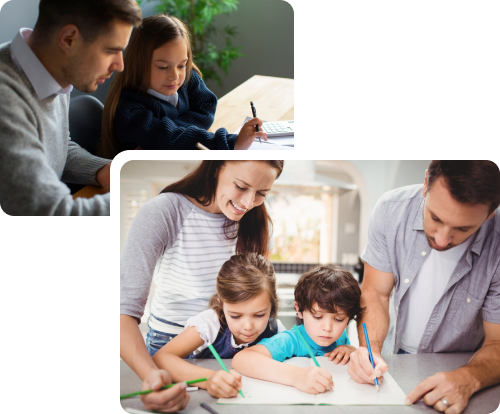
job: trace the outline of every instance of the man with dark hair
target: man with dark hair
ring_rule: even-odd
[[[361,258],[366,262],[362,290],[362,304],[366,309],[358,323],[360,348],[351,355],[349,373],[356,382],[373,384],[374,375],[380,377],[388,368],[380,354],[388,352],[402,354],[449,352],[476,352],[467,364],[453,371],[437,373],[421,383],[409,394],[406,403],[411,404],[422,398],[426,404],[434,407],[437,411],[459,413],[465,409],[472,394],[483,388],[500,383],[500,209],[500,170],[492,161],[433,161],[426,172],[424,184],[405,187],[388,192],[378,202],[371,214],[367,246]],[[371,368],[361,325],[365,321],[367,325],[376,367]],[[388,335],[390,318],[389,305],[393,288],[394,297],[393,335]]]
[[[68,126],[69,95],[73,86],[85,92],[92,92],[116,71],[123,71],[122,51],[126,46],[133,26],[141,23],[141,12],[134,0],[41,0],[39,7],[39,17],[34,30],[21,29],[12,42],[0,45],[0,151],[0,207],[9,215],[109,215],[109,193],[89,199],[72,199],[68,187],[62,182],[100,185],[109,191],[110,161],[92,155],[70,140]]]

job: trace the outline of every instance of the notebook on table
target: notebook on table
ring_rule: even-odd
[[[356,383],[347,372],[347,365],[336,365],[325,357],[316,357],[321,367],[329,371],[332,375],[334,383],[334,390],[315,395],[300,391],[293,387],[242,376],[242,388],[245,398],[239,396],[229,399],[219,399],[217,404],[242,405],[296,405],[300,404],[319,405],[405,405],[404,401],[407,396],[389,373],[384,373],[384,380],[378,393],[374,385]],[[284,363],[300,367],[315,366],[311,358],[296,357],[285,361]]]

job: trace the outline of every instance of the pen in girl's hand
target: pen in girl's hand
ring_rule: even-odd
[[[256,110],[252,101],[250,102],[251,106],[252,113],[254,118],[258,117],[257,116]],[[256,126],[256,131],[259,132],[260,132],[259,126],[257,124]],[[259,136],[259,143],[261,143],[261,140]]]

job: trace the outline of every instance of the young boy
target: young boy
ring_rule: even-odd
[[[316,356],[326,356],[336,364],[340,363],[344,366],[349,360],[349,356],[355,349],[350,343],[345,330],[349,321],[356,318],[361,313],[360,300],[361,292],[358,283],[350,273],[339,267],[331,266],[319,266],[302,275],[295,288],[295,308],[299,318],[303,320],[303,325],[299,325],[299,330]],[[293,357],[309,357],[308,352],[297,333],[292,329],[263,340],[256,345],[239,353],[233,358],[232,367],[241,374],[251,377],[292,386],[307,393],[318,394],[330,389],[333,385],[331,374],[325,369],[318,367],[303,368],[281,363],[286,359]]]

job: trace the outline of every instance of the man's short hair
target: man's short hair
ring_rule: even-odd
[[[354,277],[350,273],[339,266],[331,265],[325,266],[317,266],[301,276],[295,288],[295,299],[300,312],[308,311],[311,312],[315,303],[322,309],[330,313],[335,313],[344,312],[350,320],[355,319],[361,314],[362,310],[360,303],[361,291],[358,283]]]
[[[432,161],[428,169],[427,182],[427,192],[431,189],[433,184],[438,178],[443,177],[445,186],[456,201],[466,204],[483,204],[489,206],[489,213],[494,211],[500,206],[500,171],[497,165],[491,161],[486,161],[476,160],[474,161]]]
[[[38,35],[44,38],[49,38],[53,35],[55,31],[67,24],[74,24],[79,30],[85,42],[89,43],[93,41],[100,35],[109,29],[111,21],[116,18],[135,26],[139,25],[142,20],[141,11],[135,0],[41,0],[39,6],[39,15],[35,27]]]

